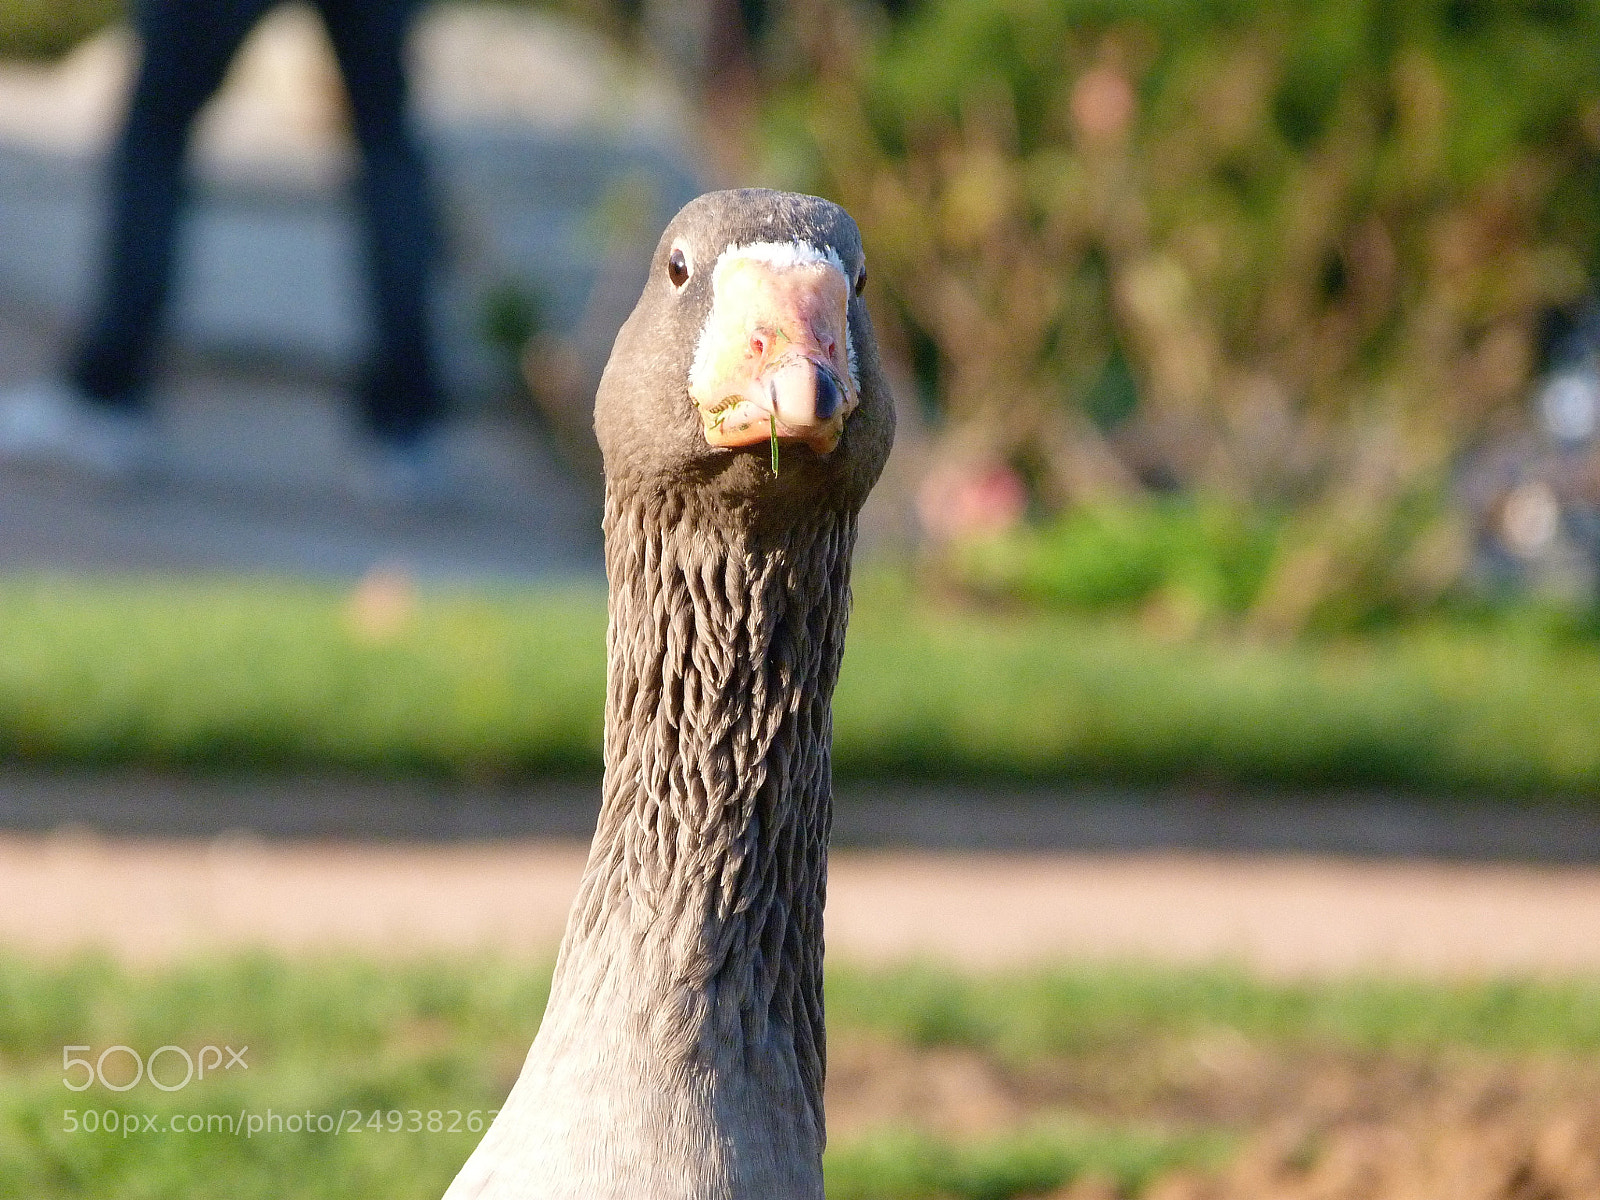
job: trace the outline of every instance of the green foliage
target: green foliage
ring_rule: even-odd
[[[1068,617],[968,613],[919,604],[902,594],[873,598],[869,590],[858,605],[835,707],[835,761],[841,773],[923,778],[1184,780],[1298,786],[1399,786],[1417,789],[1596,794],[1600,749],[1591,733],[1600,707],[1600,654],[1592,644],[1526,632],[1438,625],[1399,630],[1366,639],[1281,647],[1222,636],[1163,642],[1125,624]]]
[[[284,1200],[437,1197],[476,1142],[476,1130],[443,1128],[452,1110],[483,1113],[497,1106],[515,1078],[548,996],[549,967],[466,957],[386,964],[347,958],[286,959],[264,955],[137,969],[96,957],[46,963],[3,954],[0,971],[0,1192],[48,1200],[88,1195],[114,1200],[223,1194]],[[834,965],[829,968],[827,1006],[834,1039],[869,1034],[914,1046],[957,1043],[1024,1067],[1067,1071],[1103,1052],[1156,1054],[1203,1034],[1243,1038],[1256,1047],[1435,1048],[1590,1056],[1600,1054],[1600,989],[1594,982],[1425,985],[1374,981],[1324,984],[1268,984],[1229,970],[1075,967],[1010,976],[966,976],[930,967],[872,970]],[[1040,1193],[1089,1173],[1131,1194],[1165,1167],[1217,1163],[1230,1146],[1228,1133],[1204,1127],[1177,1132],[1129,1124],[1054,1121],[990,1141],[952,1141],[890,1128],[831,1145],[826,1161],[829,1197],[1004,1199]],[[209,1044],[247,1047],[248,1070],[218,1071],[167,1094],[143,1082],[126,1092],[63,1089],[62,1046],[197,1047]],[[362,1114],[361,1133],[260,1131],[249,1137],[221,1132],[220,1119],[276,1114]],[[67,1110],[116,1113],[117,1132],[66,1130]],[[171,1120],[212,1119],[212,1131],[172,1132]],[[120,1128],[137,1115],[136,1134]]]
[[[774,85],[766,116],[775,177],[840,199],[860,222],[873,264],[874,312],[883,339],[912,365],[940,422],[934,457],[1016,467],[1046,514],[1175,486],[1240,507],[1264,506],[1292,523],[1253,602],[1252,624],[1274,633],[1296,632],[1343,608],[1430,607],[1464,564],[1460,554],[1415,568],[1449,533],[1445,499],[1452,458],[1475,439],[1517,420],[1531,366],[1536,314],[1580,295],[1600,244],[1596,142],[1600,137],[1600,11],[1588,5],[1450,0],[1422,4],[1204,0],[925,0],[891,23],[836,14],[811,30],[811,60]]]
[[[955,1144],[915,1132],[891,1131],[829,1151],[825,1159],[828,1200],[925,1200],[936,1197],[958,1200],[996,1200],[1041,1195],[1088,1175],[1111,1183],[1120,1195],[1136,1195],[1162,1171],[1175,1166],[1206,1165],[1223,1160],[1228,1139],[1212,1134],[1173,1134],[1135,1128],[1082,1126],[1039,1130],[972,1145]]]
[[[1299,787],[1356,786],[1592,797],[1600,793],[1600,646],[1557,623],[1428,624],[1283,648],[1224,632],[1192,637],[1171,597],[1139,614],[1158,636],[1125,621],[1060,614],[973,612],[920,601],[890,575],[861,578],[835,710],[835,767],[839,777],[950,780],[1181,782]],[[272,770],[357,771],[487,780],[599,774],[604,687],[604,602],[597,589],[421,597],[397,627],[364,629],[357,600],[330,588],[268,583],[13,581],[0,587],[0,755],[10,762],[140,765],[228,772]]]
[[[983,1050],[1015,1065],[1064,1056],[1115,1054],[1153,1043],[1230,1033],[1259,1044],[1375,1050],[1463,1048],[1509,1053],[1552,1052],[1600,1056],[1600,987],[1595,980],[1561,983],[1506,980],[1439,985],[1377,978],[1269,985],[1228,966],[1185,970],[1140,966],[1076,966],[1011,975],[967,976],[928,964],[885,970],[829,970],[828,1013],[837,1028],[868,1029],[915,1046],[962,1045]]]
[[[962,543],[952,552],[958,580],[975,593],[999,600],[1008,598],[1080,611],[1133,610],[1159,596],[1201,618],[1246,613],[1256,599],[1278,547],[1278,532],[1265,521],[1218,506],[1202,506],[1183,499],[1133,504],[1086,506],[1071,510],[1050,523]]]
[[[506,278],[487,289],[480,301],[479,329],[486,343],[500,353],[508,363],[515,364],[529,341],[543,331],[547,323],[547,302],[535,287],[518,279]]]
[[[438,1195],[477,1139],[471,1132],[265,1132],[249,1137],[237,1121],[246,1114],[355,1114],[429,1112],[492,1110],[500,1101],[543,1009],[549,981],[545,969],[513,970],[487,962],[424,963],[398,968],[342,959],[286,961],[257,955],[219,963],[193,962],[141,973],[94,958],[43,968],[12,957],[0,959],[0,1057],[8,1065],[0,1085],[0,1192],[41,1197],[214,1195],[280,1197]],[[78,1094],[62,1088],[62,1046],[130,1046],[145,1055],[166,1044],[197,1054],[203,1044],[242,1047],[248,1068],[213,1073],[169,1093],[142,1082],[123,1094],[96,1087]],[[170,1122],[198,1116],[211,1122],[210,1130],[173,1130]],[[68,1131],[68,1109],[81,1121],[92,1110],[94,1130]],[[169,1053],[161,1068],[174,1083],[179,1059]]]
[[[528,596],[438,596],[415,606],[403,598],[400,628],[365,630],[355,600],[332,589],[288,584],[79,584],[42,581],[5,588],[0,603],[0,738],[8,757],[109,763],[141,761],[241,770],[316,764],[333,769],[444,772],[475,776],[590,772],[597,766],[604,691],[604,599],[592,587]]]
[[[122,16],[124,9],[123,0],[0,0],[0,58],[53,59],[65,53],[85,38]]]

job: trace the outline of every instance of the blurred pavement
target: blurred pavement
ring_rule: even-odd
[[[0,569],[10,570],[262,572],[349,578],[378,566],[403,569],[426,582],[471,580],[516,581],[599,572],[599,529],[594,504],[545,445],[502,415],[480,412],[453,424],[448,437],[449,458],[463,467],[460,499],[440,510],[397,510],[360,500],[348,486],[355,470],[345,405],[337,386],[193,366],[172,373],[162,397],[162,417],[172,450],[170,470],[162,479],[137,486],[108,484],[64,472],[0,465]],[[20,382],[47,368],[59,340],[32,325],[0,315],[0,386]]]
[[[828,956],[856,962],[941,961],[986,968],[1085,960],[1232,964],[1279,976],[1393,973],[1450,977],[1591,974],[1600,968],[1600,868],[1332,862],[1311,858],[1144,854],[1114,857],[841,850],[830,855],[827,916]],[[288,951],[344,949],[387,957],[456,950],[544,956],[555,950],[588,851],[578,840],[422,846],[361,843],[272,843],[246,836],[184,841],[109,840],[70,830],[47,836],[0,833],[0,943],[53,954],[90,945],[128,959],[150,961],[256,946]]]
[[[831,840],[834,846],[959,851],[1101,853],[1178,852],[1328,855],[1359,858],[1600,865],[1600,814],[1579,806],[1541,806],[1365,793],[1267,794],[1087,787],[1027,792],[953,784],[901,785],[845,780],[837,785]],[[105,836],[146,838],[233,836],[445,842],[511,838],[589,838],[594,828],[600,791],[596,780],[541,780],[510,784],[304,776],[196,776],[145,769],[105,770],[0,766],[0,828],[45,832],[65,828],[92,829]]]
[[[497,293],[536,298],[545,328],[588,342],[580,349],[602,358],[638,283],[620,274],[644,270],[638,246],[697,190],[690,121],[671,93],[597,37],[550,15],[446,4],[428,11],[415,40],[417,110],[432,152],[451,245],[437,321],[447,377],[461,416],[446,445],[461,493],[439,511],[393,511],[359,501],[345,388],[358,368],[367,334],[356,225],[347,193],[353,162],[338,85],[320,27],[308,9],[292,4],[273,13],[248,43],[197,134],[196,202],[182,242],[169,358],[158,399],[172,445],[172,469],[161,483],[129,490],[62,475],[0,467],[0,569],[188,569],[354,575],[381,563],[430,579],[521,580],[599,571],[598,509],[593,489],[574,480],[527,414],[514,415],[514,368],[484,338],[486,308]],[[123,31],[100,35],[53,68],[0,63],[0,388],[51,372],[88,294],[101,218],[98,155],[114,122],[133,50]]]

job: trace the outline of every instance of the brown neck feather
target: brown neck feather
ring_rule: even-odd
[[[730,1047],[780,1049],[797,1073],[820,1132],[823,1069],[822,919],[831,806],[831,699],[842,656],[849,602],[849,567],[856,526],[854,513],[826,512],[786,528],[759,528],[728,514],[695,513],[675,498],[636,499],[607,494],[605,526],[610,602],[603,804],[591,857],[569,925],[552,1000],[583,1001],[563,994],[587,947],[633,960],[616,965],[661,986],[648,1019],[658,1054],[704,1065],[727,1061]]]

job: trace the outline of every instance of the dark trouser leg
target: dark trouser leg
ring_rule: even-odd
[[[415,0],[318,0],[345,80],[362,161],[359,189],[369,279],[376,316],[377,347],[362,394],[363,415],[371,432],[387,440],[406,443],[435,426],[443,410],[427,314],[432,269],[438,246],[437,224],[421,148],[409,116],[404,44],[417,6]]]
[[[98,292],[92,316],[69,370],[74,382],[89,396],[113,407],[141,408],[153,367],[155,343],[166,305],[172,271],[178,215],[184,200],[184,160],[195,115],[219,86],[231,58],[271,0],[135,0],[133,13],[143,50],[125,121],[110,158],[110,210]]]

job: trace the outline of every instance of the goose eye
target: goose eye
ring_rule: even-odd
[[[670,253],[667,265],[667,274],[673,286],[681,289],[689,279],[690,271],[687,259],[682,249],[675,247]]]
[[[864,292],[867,276],[865,265],[863,265],[860,270],[856,278],[854,285],[854,294],[859,297]]]

